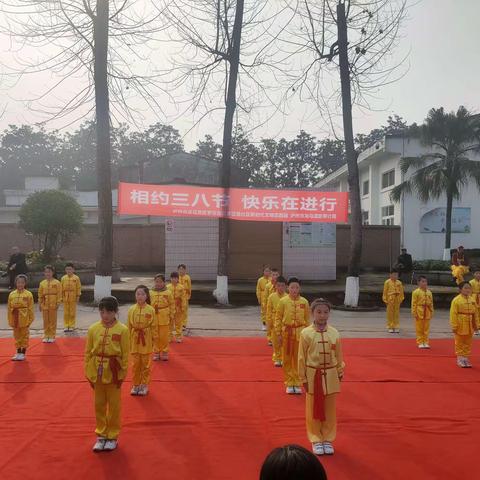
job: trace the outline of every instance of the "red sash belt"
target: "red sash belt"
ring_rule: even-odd
[[[119,374],[121,367],[120,363],[117,356],[115,355],[97,355],[97,357],[100,357],[103,364],[103,359],[108,359],[109,363],[109,367],[112,373],[112,375],[113,383],[120,387],[121,383],[121,382],[119,378]]]
[[[134,328],[134,329],[138,334],[137,340],[137,344],[141,344],[140,343],[144,346],[146,346],[145,331],[143,328]]]
[[[317,420],[324,421],[326,420],[325,411],[325,393],[323,387],[323,383],[322,379],[326,376],[326,370],[330,369],[337,368],[337,366],[323,367],[313,367],[307,365],[308,368],[312,368],[316,370],[314,380],[314,399],[313,414],[313,418]],[[326,377],[325,381],[326,384]]]

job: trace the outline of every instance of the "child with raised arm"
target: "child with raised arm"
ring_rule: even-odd
[[[172,293],[166,288],[165,277],[161,274],[157,274],[154,279],[154,287],[150,292],[151,304],[155,311],[155,325],[154,327],[157,331],[157,340],[154,345],[154,353],[153,360],[157,360],[168,361],[169,347],[170,325],[174,322],[175,316],[175,302]]]
[[[288,280],[288,295],[281,299],[276,310],[276,322],[281,333],[280,341],[282,346],[283,369],[287,394],[302,394],[301,384],[302,385],[298,372],[298,356],[300,335],[303,329],[309,325],[310,311],[308,302],[304,297],[300,296],[300,282],[298,278],[293,277]]]
[[[116,297],[104,297],[99,304],[99,309],[101,320],[90,326],[87,334],[84,364],[86,377],[94,390],[97,441],[93,448],[94,452],[111,451],[117,447],[117,441],[121,426],[121,386],[127,374],[129,354],[129,332],[126,326],[117,321],[118,303]]]
[[[345,364],[343,358],[339,332],[328,324],[331,308],[330,303],[323,299],[315,299],[310,306],[313,317],[313,324],[302,331],[300,337],[300,344],[298,360],[298,372],[306,392],[306,418],[307,436],[312,445],[313,452],[318,455],[330,455],[334,453],[333,442],[336,436],[336,394],[340,392],[340,381],[343,377]]]
[[[136,304],[130,307],[128,314],[128,326],[130,333],[130,349],[133,361],[133,384],[130,394],[137,396],[146,396],[148,393],[148,387],[150,382],[153,347],[157,340],[157,333],[155,327],[155,310],[150,304],[149,289],[143,285],[138,285],[135,290],[135,294]]]
[[[79,277],[75,273],[75,269],[73,263],[67,263],[65,267],[65,274],[61,280],[64,314],[64,332],[67,333],[74,331],[76,327],[77,305],[80,299],[81,293],[81,282]]]
[[[471,354],[471,350],[474,332],[478,330],[480,321],[479,314],[475,303],[475,299],[472,293],[472,286],[465,281],[459,284],[459,294],[452,300],[450,311],[450,323],[455,339],[455,352],[457,356],[457,365],[462,368],[472,368],[469,358]]]
[[[389,279],[385,281],[382,298],[384,303],[386,304],[387,328],[389,333],[399,333],[400,331],[399,327],[400,323],[400,306],[404,299],[404,291],[402,282],[398,278],[398,270],[392,270]]]
[[[48,265],[44,267],[45,279],[40,282],[38,293],[39,305],[43,317],[44,331],[43,343],[51,343],[55,342],[57,326],[57,318],[58,308],[62,301],[62,287],[60,282],[54,277],[55,273],[54,266]]]
[[[29,343],[29,328],[34,319],[34,301],[32,293],[26,289],[27,279],[26,275],[20,274],[15,279],[15,290],[10,293],[8,297],[8,321],[9,325],[13,330],[13,334],[15,341],[16,354],[12,358],[13,361],[23,361],[26,357],[26,353]]]
[[[432,292],[428,288],[427,278],[424,276],[418,276],[418,288],[412,292],[411,307],[412,315],[415,322],[416,338],[418,348],[423,349],[430,349],[429,340],[430,322],[433,316],[434,311],[433,298]]]

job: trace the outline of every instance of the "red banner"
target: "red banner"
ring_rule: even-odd
[[[348,194],[344,192],[326,192],[307,190],[268,190],[231,188],[226,196],[222,188],[178,185],[154,185],[119,183],[118,214],[125,215],[180,217],[203,217],[218,218],[226,216],[234,220],[262,221],[342,223],[347,221],[348,211]]]

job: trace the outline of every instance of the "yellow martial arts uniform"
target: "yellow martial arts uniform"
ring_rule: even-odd
[[[340,390],[340,380],[343,376],[345,364],[343,358],[339,332],[336,329],[328,325],[325,331],[320,332],[312,325],[301,331],[298,361],[298,370],[301,383],[306,386],[306,425],[308,438],[312,443],[325,442],[334,442],[336,435],[336,395]]]
[[[478,314],[479,314],[480,317],[480,281],[479,281],[474,278],[469,282],[472,287],[473,296],[474,296]]]
[[[179,275],[179,283],[184,287],[186,298],[186,307],[183,316],[183,326],[187,326],[188,322],[189,302],[191,298],[192,292],[192,288],[191,277],[187,274],[183,275]]]
[[[167,287],[174,299],[175,303],[175,313],[172,322],[170,326],[170,339],[171,341],[174,330],[177,340],[181,340],[183,337],[183,325],[184,313],[187,307],[187,299],[186,292],[183,286],[179,284],[175,285],[170,282]]]
[[[272,292],[269,296],[267,303],[267,313],[266,311],[267,328],[271,330],[271,338],[273,346],[273,353],[272,358],[273,362],[282,362],[282,350],[281,343],[278,338],[282,335],[281,323],[276,321],[276,313],[280,300],[287,296],[286,292],[281,295],[277,292]]]
[[[416,337],[417,345],[429,344],[429,338],[430,322],[433,316],[434,309],[432,292],[428,289],[425,290],[418,288],[412,292],[411,310],[414,321],[415,319]]]
[[[40,308],[42,312],[44,327],[44,338],[50,338],[54,339],[56,335],[57,323],[57,310],[62,301],[62,287],[60,282],[56,279],[48,280],[45,279],[40,282],[38,293]]]
[[[72,276],[64,275],[61,280],[64,311],[64,327],[68,329],[73,329],[76,325],[76,321],[77,305],[80,299],[81,293],[81,283],[80,278],[74,274]]]
[[[387,329],[399,329],[399,324],[400,306],[404,299],[404,291],[402,282],[398,280],[394,281],[390,279],[385,281],[384,286],[382,299],[387,306]]]
[[[258,279],[256,289],[256,294],[257,300],[261,310],[261,320],[263,325],[267,324],[266,323],[266,305],[265,301],[266,287],[270,280],[269,277],[263,276]]]
[[[32,293],[29,291],[24,289],[23,291],[13,290],[8,297],[8,323],[11,328],[12,326],[16,349],[26,350],[28,348],[29,338],[29,328],[34,319],[34,301]]]
[[[157,341],[157,332],[155,328],[155,309],[150,305],[146,304],[142,306],[135,304],[128,310],[128,328],[130,332],[130,349],[133,359],[133,384],[136,386],[150,384],[151,368],[151,357],[154,345]]]
[[[452,259],[451,265],[452,275],[455,279],[457,284],[458,285],[464,281],[464,276],[470,271],[469,266],[465,264],[466,259],[463,253],[461,257],[458,252],[453,254]]]
[[[268,300],[271,294],[275,292],[276,288],[275,285],[276,283],[271,280],[265,285],[265,290],[262,296],[262,304],[261,308],[265,311],[265,323],[267,328],[266,333],[268,341],[273,344],[273,334],[274,336],[273,327],[273,318],[271,322],[269,322],[267,308],[268,310]]]
[[[108,329],[100,320],[89,327],[86,341],[84,365],[86,377],[94,389],[94,398],[96,421],[96,428],[95,433],[100,437],[113,440],[118,438],[121,425],[121,385],[127,374],[129,354],[129,332],[126,326],[117,321]]]
[[[478,310],[475,303],[475,299],[473,295],[468,297],[460,294],[452,300],[450,311],[450,324],[455,337],[455,352],[458,357],[468,357],[471,353],[472,340],[474,332],[478,329],[480,321]]]
[[[301,387],[301,382],[298,373],[298,353],[300,334],[303,329],[309,325],[310,311],[308,302],[305,298],[300,296],[294,300],[289,294],[279,301],[276,313],[276,322],[282,335],[282,350],[283,368],[286,387]]]
[[[157,331],[157,340],[154,345],[153,349],[155,353],[168,353],[169,349],[170,323],[171,325],[174,321],[175,315],[175,303],[172,293],[166,288],[163,290],[150,290],[151,305],[155,311],[155,323],[154,327]]]

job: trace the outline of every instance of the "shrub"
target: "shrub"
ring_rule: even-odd
[[[450,262],[448,261],[430,259],[432,260],[428,260],[414,261],[413,264],[413,269],[417,271],[450,271]]]

